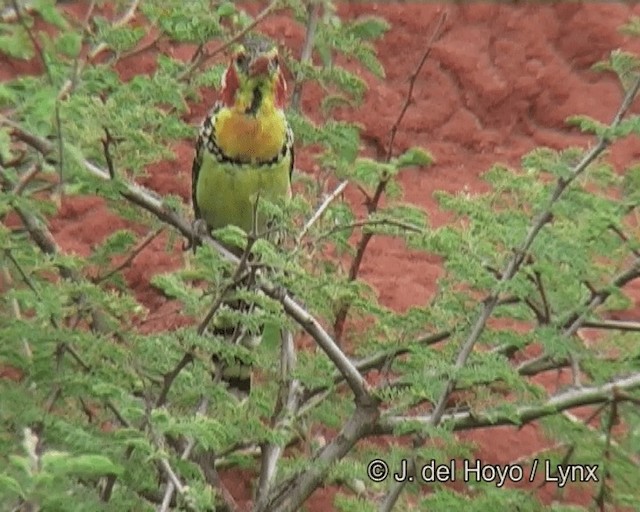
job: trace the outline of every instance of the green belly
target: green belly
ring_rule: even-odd
[[[257,166],[226,164],[221,164],[207,152],[205,152],[197,180],[196,198],[200,213],[210,229],[217,229],[230,225],[234,225],[250,233],[253,223],[254,206],[257,196],[275,202],[279,200],[289,198],[291,194],[289,173],[291,158],[290,154],[274,165]],[[257,218],[258,235],[266,231],[266,219]]]

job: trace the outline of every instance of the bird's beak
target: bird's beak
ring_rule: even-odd
[[[249,68],[249,76],[253,77],[264,76],[269,75],[270,69],[270,60],[267,56],[261,55],[256,58],[250,63]]]

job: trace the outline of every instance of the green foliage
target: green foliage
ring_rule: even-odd
[[[434,162],[429,152],[420,147],[390,148],[388,158],[368,158],[360,153],[360,126],[330,118],[333,107],[358,104],[365,95],[368,81],[385,77],[374,46],[390,27],[380,18],[341,19],[331,2],[320,2],[311,61],[300,62],[286,47],[281,51],[298,87],[312,81],[325,93],[315,123],[294,104],[287,112],[297,140],[296,151],[313,155],[320,171],[295,175],[300,192],[288,205],[259,203],[260,212],[273,220],[281,242],[256,240],[241,272],[208,244],[181,256],[176,231],[163,239],[181,268],[152,275],[147,283],[166,299],[148,298],[126,273],[138,254],[141,233],[150,232],[189,210],[185,202],[190,162],[178,161],[173,148],[194,138],[190,105],[201,100],[201,89],[218,87],[225,65],[207,56],[256,20],[234,1],[142,1],[138,8],[164,45],[191,44],[192,59],[159,53],[145,73],[134,72],[147,30],[126,18],[92,15],[87,30],[51,0],[38,0],[20,21],[0,23],[0,52],[5,59],[42,59],[43,74],[19,76],[0,85],[0,107],[31,139],[0,123],[0,326],[0,386],[0,503],[11,508],[51,510],[158,510],[173,472],[183,487],[174,495],[173,509],[208,510],[224,508],[217,472],[233,466],[258,482],[261,446],[285,448],[275,471],[276,491],[289,488],[286,480],[313,469],[322,472],[317,482],[341,487],[332,504],[336,510],[376,510],[390,483],[367,479],[367,462],[382,456],[393,469],[414,455],[419,461],[474,458],[475,447],[458,439],[455,431],[482,423],[521,425],[540,416],[549,437],[572,449],[570,462],[607,466],[606,505],[631,506],[638,502],[640,415],[620,399],[639,400],[634,388],[583,398],[583,403],[605,403],[589,426],[560,413],[534,377],[545,369],[579,364],[583,385],[600,386],[640,371],[640,352],[634,332],[606,332],[595,346],[574,335],[576,321],[602,326],[610,312],[630,306],[625,288],[638,264],[637,208],[640,203],[640,166],[632,162],[619,174],[602,153],[581,170],[584,148],[538,148],[523,156],[518,169],[495,165],[484,173],[487,193],[434,193],[450,221],[434,228],[423,208],[403,201],[402,173]],[[376,264],[369,240],[392,237],[421,257],[441,257],[444,269],[431,302],[398,313],[385,306],[378,290],[360,278],[358,257]],[[84,256],[56,246],[44,231],[61,202],[50,183],[61,175],[65,200],[98,194],[122,220]],[[353,433],[362,404],[355,400],[335,359],[319,348],[309,318],[293,321],[280,300],[285,290],[337,340],[342,316],[341,350],[367,378],[380,420],[362,435],[389,434],[381,443],[360,439],[342,455],[323,465],[318,461]],[[470,481],[457,490],[435,484],[429,494],[414,486],[397,502],[400,509],[459,510],[539,510],[541,506],[530,492]],[[172,164],[174,194],[151,195],[160,206],[153,215],[131,202],[131,181],[145,182],[159,162]],[[578,111],[567,123],[610,144],[640,134],[640,116],[628,115],[613,127]],[[253,365],[256,383],[247,402],[240,405],[216,379],[214,359],[229,366],[241,362]],[[616,50],[595,68],[616,74],[626,94],[640,69],[636,55]],[[314,8],[299,0],[274,3],[273,12],[294,17],[303,31]],[[259,348],[230,343],[211,327],[238,327],[264,338]],[[295,330],[296,364],[288,373],[282,369],[283,331]],[[230,226],[212,233],[226,246],[247,247],[248,235]],[[494,298],[496,306],[462,364],[461,348]],[[337,195],[324,204],[341,179],[362,193],[364,208]],[[220,306],[222,298],[256,306],[244,311]],[[427,421],[443,396],[446,410],[440,422]],[[560,464],[566,454],[558,447],[544,456]],[[255,286],[266,279],[277,290],[269,295]],[[163,322],[171,308],[179,310],[169,330]],[[114,172],[109,182],[87,168]],[[638,22],[634,17],[623,30],[636,35]],[[523,416],[523,408],[542,411],[533,418]],[[30,229],[16,229],[16,212]],[[115,1],[120,17],[130,5]],[[611,430],[612,416],[626,428]],[[35,32],[36,20],[51,30]],[[307,223],[324,203],[322,215]]]

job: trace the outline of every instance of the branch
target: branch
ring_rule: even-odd
[[[286,431],[291,430],[292,422],[296,415],[300,402],[301,386],[298,380],[291,377],[295,367],[296,358],[292,332],[283,330],[283,337],[281,349],[280,372],[280,386],[278,394],[278,400],[272,420],[273,430]],[[277,469],[277,465],[284,451],[286,444],[265,443],[261,447],[262,461],[255,506],[255,510],[265,510],[269,499],[269,495],[272,489]]]
[[[603,456],[604,464],[603,463],[604,474],[599,483],[597,493],[593,501],[598,505],[599,509],[604,512],[606,503],[610,495],[610,487],[606,484],[611,475],[608,466],[612,458],[612,444],[616,440],[612,440],[613,434],[612,430],[614,426],[618,421],[618,401],[614,399],[611,404],[606,429],[605,444]]]
[[[574,313],[566,323],[561,335],[569,337],[573,335],[580,329],[584,327],[591,327],[633,331],[640,330],[640,325],[636,322],[622,322],[612,321],[590,322],[585,319],[599,306],[604,303],[611,294],[613,289],[618,289],[640,276],[640,257],[638,257],[629,268],[618,275],[606,286],[599,290],[593,290],[590,299],[578,309],[582,313]],[[575,360],[570,357],[564,357],[560,359],[554,359],[546,354],[543,354],[530,360],[522,362],[517,368],[520,375],[528,375],[567,366],[569,364],[575,364]],[[500,351],[509,350],[509,347],[500,347]]]
[[[94,279],[94,283],[98,284],[106,280],[118,272],[130,266],[134,259],[165,229],[163,227],[159,227],[146,235],[144,239],[139,242],[130,252],[124,261],[105,274]]]
[[[442,27],[448,16],[448,12],[444,11],[441,15],[430,39],[427,45],[427,49],[423,54],[416,68],[409,78],[409,89],[405,101],[397,118],[391,128],[388,146],[385,161],[388,162],[391,160],[396,135],[400,125],[413,99],[413,91],[418,76],[421,70],[430,54],[433,45],[439,36]],[[376,199],[374,194],[374,201]]]
[[[582,325],[583,328],[590,328],[608,330],[613,330],[635,332],[640,332],[640,322],[628,321],[606,320],[599,321],[584,321]]]
[[[288,295],[284,289],[273,285],[262,278],[258,283],[261,290],[268,296],[280,302],[286,313],[308,333],[324,351],[338,369],[353,392],[357,403],[370,404],[373,400],[369,391],[369,386],[350,360],[339,347],[330,335],[325,331],[317,320],[293,299]]]
[[[295,512],[301,509],[302,504],[321,483],[333,465],[347,454],[359,440],[372,433],[379,416],[379,411],[377,405],[372,405],[357,406],[355,411],[335,438],[324,447],[314,454],[305,469],[281,484],[272,494],[269,501],[262,511],[277,512]]]
[[[304,42],[299,61],[301,64],[309,62],[311,59],[321,4],[319,1],[310,0],[306,7],[308,12]],[[290,107],[294,111],[299,111],[302,92],[304,84],[302,77],[302,71],[296,75]]]
[[[614,400],[632,400],[619,392],[632,390],[640,388],[640,373],[635,373],[627,377],[617,379],[609,383],[598,386],[584,387],[577,389],[570,389],[550,398],[542,404],[517,407],[515,412],[504,413],[497,410],[484,412],[473,411],[445,414],[440,417],[439,422],[447,425],[455,431],[506,425],[521,426],[532,421],[570,409],[590,405],[598,404]],[[433,414],[422,416],[394,416],[382,417],[375,429],[375,435],[388,435],[394,433],[396,428],[413,423],[420,425],[420,429],[433,424],[434,418]]]
[[[410,76],[409,83],[409,87],[404,103],[396,120],[392,126],[390,132],[390,137],[385,160],[387,163],[391,160],[396,134],[407,110],[413,99],[413,90],[418,77],[431,51],[433,45],[439,36],[441,28],[447,17],[447,13],[445,10],[440,17],[424,52],[419,62],[414,71]],[[348,281],[354,281],[358,275],[366,249],[373,235],[373,232],[364,232],[357,245],[355,254],[350,266],[348,277]],[[371,214],[377,210],[382,195],[386,189],[390,177],[380,179],[372,198],[367,197],[366,205],[368,213]],[[346,302],[338,311],[334,323],[334,331],[337,338],[340,339],[343,332],[345,323],[350,307],[350,303]]]
[[[573,315],[565,324],[565,334],[570,335],[575,334],[583,325],[586,321],[586,317],[596,308],[605,302],[611,294],[613,288],[618,289],[640,276],[640,257],[637,257],[631,266],[625,271],[614,278],[608,287],[597,291],[593,291],[590,299],[586,305],[581,308],[581,313]]]
[[[420,234],[424,233],[424,229],[416,225],[390,218],[379,218],[375,219],[364,219],[352,222],[352,223],[337,225],[330,230],[318,236],[316,242],[328,237],[340,231],[352,229],[378,226],[391,226],[406,230],[411,232]]]
[[[176,485],[173,479],[169,477],[161,506],[157,512],[168,512],[175,490],[178,489],[178,493],[182,491]],[[195,438],[190,438],[180,457],[180,460],[187,460],[190,456],[192,450],[195,445]],[[208,406],[208,399],[203,398],[200,403],[196,412],[196,414],[204,415],[206,413]]]
[[[372,370],[390,366],[396,358],[406,354],[410,352],[414,346],[430,346],[438,343],[450,337],[451,331],[442,331],[434,334],[424,336],[411,344],[380,352],[354,362],[356,369],[363,374],[365,374]],[[317,405],[317,402],[307,405],[310,400],[323,393],[329,393],[330,386],[319,386],[305,392],[302,401],[305,406],[303,411],[301,411],[301,415],[307,412],[313,406]],[[334,387],[340,384],[345,380],[340,372],[335,372],[332,378]]]
[[[46,139],[30,133],[25,130],[18,124],[1,114],[0,115],[0,125],[5,125],[12,129],[12,134],[20,140],[33,148],[45,157],[54,151],[54,145]]]
[[[175,379],[184,368],[193,361],[193,354],[187,352],[177,364],[174,369],[168,372],[163,375],[163,386],[159,395],[156,401],[155,407],[161,407],[165,404],[170,389]]]
[[[303,228],[300,232],[296,238],[296,245],[299,245],[302,239],[306,234],[311,227],[324,213],[329,206],[344,190],[348,184],[348,180],[344,180],[335,189],[323,202],[314,213],[310,219],[306,222]]]

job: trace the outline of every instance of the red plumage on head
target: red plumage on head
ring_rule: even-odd
[[[233,106],[235,99],[235,95],[239,87],[239,80],[233,60],[224,73],[221,82],[221,99],[225,106],[229,107]],[[287,85],[283,73],[279,70],[276,77],[274,87],[275,104],[277,108],[285,108]],[[252,72],[256,74],[266,71],[266,66],[268,66],[268,60],[258,61]]]
[[[278,108],[284,108],[286,100],[286,96],[287,86],[285,78],[281,70],[278,74],[277,80],[275,86],[275,103]]]
[[[233,63],[230,63],[222,78],[221,100],[226,106],[230,107],[234,104],[235,94],[239,86],[239,80]]]

